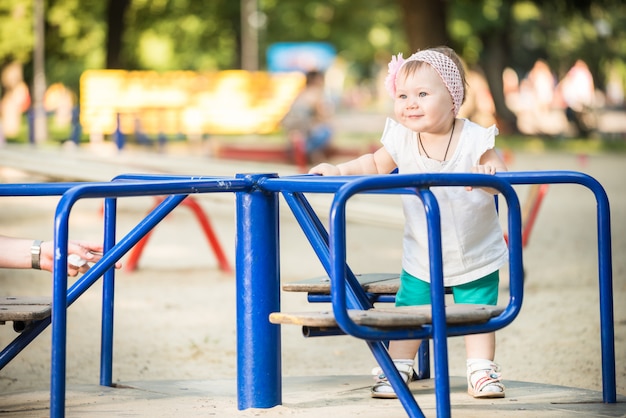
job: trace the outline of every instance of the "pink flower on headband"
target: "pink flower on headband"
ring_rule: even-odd
[[[388,74],[385,80],[385,87],[387,91],[388,91],[392,98],[395,98],[396,86],[396,77],[399,70],[405,61],[401,52],[396,56],[392,56],[392,58],[388,65]]]

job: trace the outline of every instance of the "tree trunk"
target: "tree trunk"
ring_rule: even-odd
[[[480,59],[480,64],[485,74],[494,102],[499,127],[501,132],[506,133],[515,133],[519,132],[517,125],[517,117],[506,105],[503,86],[503,73],[507,62],[509,62],[508,51],[509,44],[507,35],[503,30],[498,33],[491,33],[482,37],[484,47]]]
[[[449,40],[446,28],[446,2],[443,0],[399,0],[399,3],[403,17],[408,43],[411,49],[411,54],[418,50],[448,44]]]
[[[500,19],[498,23],[488,31],[481,33],[480,37],[483,44],[483,49],[479,61],[480,65],[484,72],[493,98],[496,111],[496,116],[499,128],[502,133],[518,133],[517,122],[517,116],[507,107],[504,95],[503,77],[503,73],[507,63],[511,61],[509,53],[511,47],[510,30],[514,23],[512,17],[512,4],[505,1],[500,9]]]
[[[121,56],[122,48],[122,42],[125,25],[124,17],[131,0],[109,0],[107,16],[107,28],[106,61],[106,69],[124,69],[124,64]]]

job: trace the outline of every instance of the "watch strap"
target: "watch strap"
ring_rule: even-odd
[[[40,262],[41,249],[41,245],[43,241],[39,240],[35,240],[31,246],[30,250],[31,254],[31,260],[32,268],[35,269],[41,269]]]

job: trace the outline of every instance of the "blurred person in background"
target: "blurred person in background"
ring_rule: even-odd
[[[565,109],[567,120],[575,126],[579,134],[586,137],[591,133],[592,127],[592,122],[590,119],[594,108],[595,90],[593,77],[586,63],[579,58],[566,74],[557,86],[557,99]]]
[[[305,87],[295,99],[289,111],[282,122],[291,143],[293,147],[297,147],[299,141],[304,150],[308,163],[318,163],[325,160],[330,153],[333,130],[331,123],[333,112],[333,107],[326,95],[325,88],[324,74],[317,70],[306,72],[306,82]]]

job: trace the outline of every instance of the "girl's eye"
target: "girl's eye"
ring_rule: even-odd
[[[419,97],[426,97],[427,93],[423,92],[420,92],[419,95]]]
[[[400,99],[406,99],[407,97],[407,95],[405,94],[399,94],[398,97]]]

